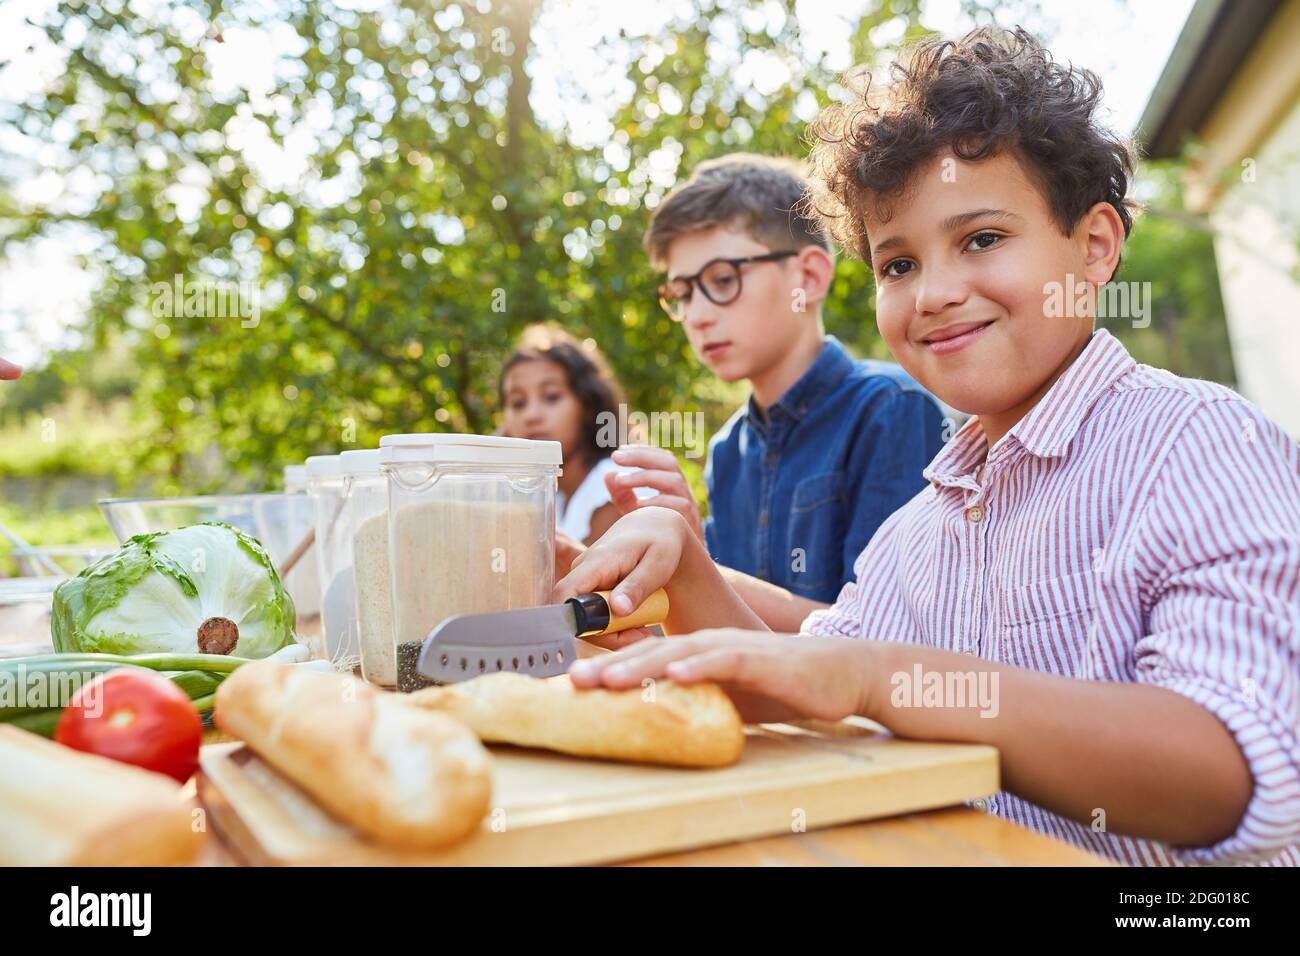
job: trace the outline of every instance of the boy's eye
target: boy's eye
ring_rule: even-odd
[[[718,298],[725,298],[733,294],[736,282],[735,276],[731,274],[707,275],[702,281],[706,284],[708,291]]]
[[[882,271],[882,275],[889,278],[897,278],[907,274],[911,271],[914,265],[910,260],[902,259],[895,259],[885,265]]]
[[[973,235],[969,241],[968,248],[973,246],[975,251],[987,249],[997,244],[1003,237],[997,233],[987,232],[983,232]]]

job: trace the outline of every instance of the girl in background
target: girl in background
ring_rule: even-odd
[[[589,546],[621,515],[606,488],[605,475],[620,471],[609,457],[617,445],[601,446],[599,414],[607,411],[616,424],[624,394],[599,351],[554,326],[538,324],[525,328],[518,346],[504,364],[499,380],[499,396],[503,415],[501,435],[562,443],[563,473],[558,482],[557,509],[557,531]]]

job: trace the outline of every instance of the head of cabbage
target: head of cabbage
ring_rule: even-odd
[[[211,646],[202,647],[204,637],[217,633],[226,638],[219,653],[261,659],[294,642],[295,608],[265,550],[256,539],[226,524],[212,522],[171,531],[133,536],[116,552],[101,559],[56,588],[53,600],[52,638],[55,651],[123,654],[212,652]]]

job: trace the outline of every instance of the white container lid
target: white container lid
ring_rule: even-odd
[[[380,441],[381,460],[385,464],[410,462],[423,463],[463,463],[493,465],[521,465],[560,466],[562,462],[562,445],[555,441],[542,441],[507,437],[441,433],[401,434],[383,436]]]
[[[305,461],[304,466],[308,477],[314,479],[321,478],[336,477],[340,476],[339,463],[339,455],[321,455],[308,457]]]
[[[377,477],[382,475],[380,464],[380,451],[376,449],[354,450],[344,452],[339,455],[339,469],[341,474],[351,476],[368,475]]]

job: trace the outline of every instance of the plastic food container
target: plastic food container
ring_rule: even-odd
[[[428,632],[449,616],[531,607],[549,603],[554,582],[555,496],[561,461],[561,445],[557,442],[458,434],[385,435],[379,444],[388,492],[388,539],[397,689],[409,691],[428,684],[417,672],[418,653]]]
[[[339,455],[310,456],[305,462],[308,495],[312,502],[315,532],[314,553],[321,593],[319,637],[311,645],[314,657],[329,659],[346,666],[359,659],[359,648],[352,642],[349,627],[354,605],[350,545],[339,522],[342,506],[343,481]]]
[[[284,465],[283,472],[283,480],[285,493],[305,492],[307,487],[307,476],[305,464]]]
[[[321,583],[317,559],[311,554],[302,554],[284,579],[284,584],[294,598],[297,611],[297,632],[299,641],[311,647],[321,645]],[[305,464],[285,465],[283,472],[285,493],[296,497],[294,526],[299,539],[292,546],[296,550],[303,542],[304,528],[308,531],[314,530],[314,509],[310,498],[307,494],[307,474]],[[277,568],[283,567],[283,562],[278,562]]]
[[[388,543],[388,489],[378,450],[346,451],[339,457],[343,483],[340,533],[350,541],[354,591],[354,601],[349,626],[360,652],[362,675],[368,681],[391,689],[396,683]]]

